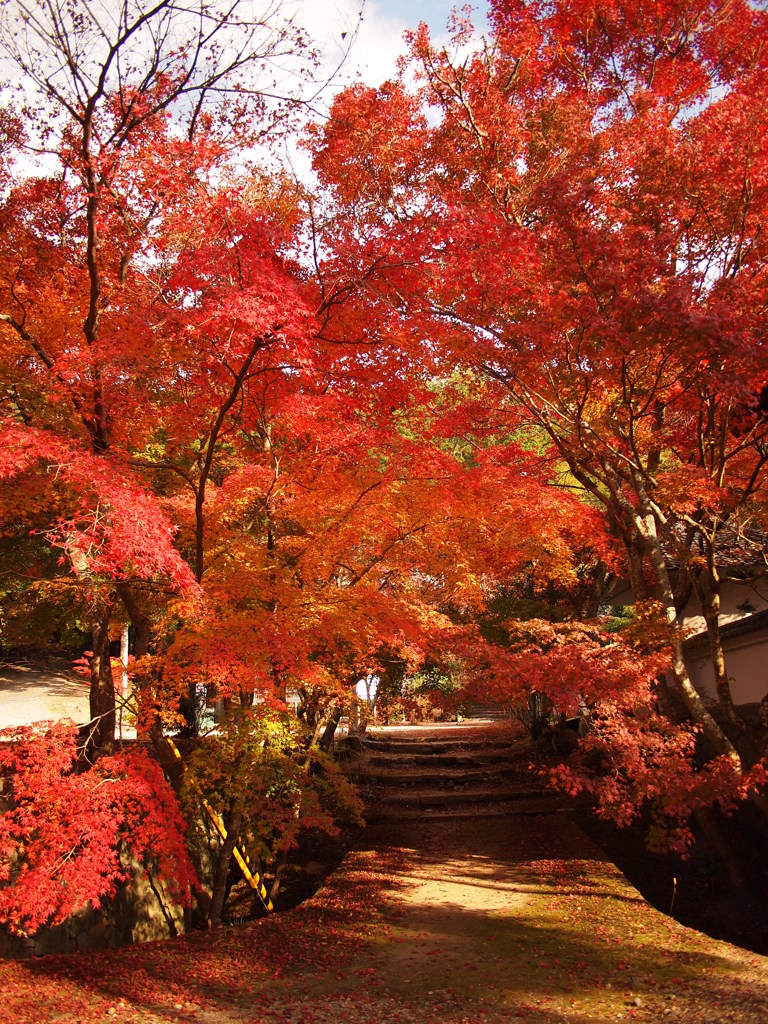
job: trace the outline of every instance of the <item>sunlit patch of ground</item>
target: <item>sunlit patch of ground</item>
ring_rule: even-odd
[[[461,1024],[526,1020],[538,1024],[582,1024],[589,1021],[678,1021],[682,1024],[763,1024],[768,1018],[768,960],[686,929],[650,907],[563,813],[536,817],[474,818],[438,822],[377,825],[313,899],[287,913],[209,934],[197,933],[172,942],[23,963],[0,962],[0,1019],[29,1024],[46,1021],[197,1022],[201,1024],[377,1024],[381,1022]]]
[[[89,688],[86,680],[75,675],[63,661],[47,666],[30,663],[0,664],[0,729],[16,726],[28,725],[41,720],[58,720],[68,717],[78,724],[89,722]]]

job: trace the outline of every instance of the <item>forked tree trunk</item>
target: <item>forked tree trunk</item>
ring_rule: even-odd
[[[233,855],[242,821],[242,810],[236,810],[226,821],[227,837],[222,842],[217,861],[213,879],[210,906],[208,912],[208,921],[209,927],[214,928],[220,923],[224,907],[228,894],[227,883]]]
[[[700,724],[704,736],[715,754],[727,756],[737,774],[744,774],[744,766],[740,756],[719,725],[707,710],[700,696],[691,682],[683,656],[683,642],[673,593],[662,548],[655,530],[655,523],[650,513],[646,516],[648,553],[656,574],[659,595],[664,605],[667,619],[673,631],[674,651],[672,680],[673,688],[682,701],[694,722]],[[738,889],[742,885],[733,855],[716,826],[716,821],[710,810],[706,808],[705,812],[697,812],[697,818],[711,844],[722,860],[734,888]],[[768,821],[768,800],[762,792],[752,788],[748,795],[749,800],[759,813],[763,821]]]
[[[704,736],[714,753],[728,758],[737,772],[741,774],[743,770],[741,759],[735,748],[706,707],[700,695],[693,685],[685,663],[683,651],[683,637],[679,622],[674,595],[661,543],[657,533],[655,518],[644,495],[642,488],[638,487],[641,500],[641,511],[637,513],[637,527],[645,543],[648,556],[654,571],[657,587],[657,595],[662,604],[671,632],[673,647],[672,674],[672,684],[686,707],[693,721],[700,725]]]

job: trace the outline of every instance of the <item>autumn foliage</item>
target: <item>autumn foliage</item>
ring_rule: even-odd
[[[42,92],[45,114],[8,110],[0,120],[0,366],[0,500],[7,637],[43,643],[66,636],[88,651],[94,768],[80,773],[57,729],[4,755],[9,771],[32,759],[17,813],[51,789],[96,815],[104,868],[89,889],[98,900],[120,879],[117,838],[148,848],[118,788],[131,776],[174,834],[181,835],[171,804],[157,804],[155,766],[143,755],[114,755],[115,699],[111,646],[127,624],[132,630],[132,709],[140,734],[162,746],[163,728],[200,732],[202,710],[217,703],[222,731],[192,759],[196,781],[245,836],[256,858],[289,848],[302,821],[333,827],[320,780],[353,807],[323,754],[361,676],[404,679],[425,669],[469,682],[476,694],[508,704],[543,693],[559,712],[587,711],[592,730],[560,784],[594,793],[603,811],[625,824],[649,800],[678,836],[699,805],[763,799],[760,752],[745,753],[718,631],[721,579],[758,555],[766,522],[766,171],[766,13],[744,1],[672,0],[662,4],[492,2],[490,41],[472,52],[467,18],[453,16],[453,50],[434,45],[424,24],[408,36],[403,76],[376,89],[357,84],[336,95],[329,118],[304,133],[317,176],[311,187],[254,158],[254,146],[288,116],[245,73],[290,52],[311,66],[312,56],[287,22],[240,63],[227,64],[230,24],[211,0],[212,39],[193,37],[167,53],[160,32],[141,53],[127,31],[110,51],[81,49],[91,77],[63,60],[54,85],[44,65],[97,31],[87,17],[11,45],[11,56]],[[710,639],[719,707],[708,709],[688,677],[678,612],[689,590],[700,600]],[[53,860],[31,851],[2,897],[12,901],[38,863],[69,871],[75,819],[45,830]],[[638,607],[621,629],[608,622],[611,585],[628,578]],[[57,170],[14,177],[13,159],[43,144]],[[52,890],[27,919],[31,927],[71,906]]]
[[[0,874],[0,922],[21,934],[32,934],[43,924],[57,924],[87,905],[97,908],[115,894],[117,886],[130,878],[130,854],[148,872],[157,872],[178,901],[189,906],[197,880],[184,843],[185,827],[177,801],[158,764],[141,749],[100,758],[89,770],[78,769],[77,729],[65,721],[3,731],[0,735],[0,777],[2,781],[2,803],[0,807],[0,849],[3,853]]]
[[[493,607],[510,601],[511,579],[485,577],[485,633],[498,649],[479,663],[498,696],[551,691],[557,707],[574,709],[583,699],[596,723],[604,722],[609,785],[598,789],[603,809],[625,823],[647,801],[662,805],[665,773],[682,819],[697,803],[729,792],[762,805],[760,773],[748,774],[761,752],[747,749],[733,708],[718,623],[722,579],[754,562],[765,521],[765,419],[760,410],[765,378],[765,153],[754,141],[765,132],[765,12],[745,3],[675,2],[651,8],[638,4],[533,4],[497,1],[491,5],[492,42],[469,53],[470,24],[457,16],[452,49],[433,44],[425,25],[410,34],[410,66],[417,88],[398,80],[373,89],[356,86],[337,99],[330,122],[318,129],[315,167],[329,194],[329,229],[338,248],[323,267],[334,282],[349,272],[338,252],[353,253],[367,275],[347,306],[367,316],[369,303],[383,304],[381,341],[391,338],[398,313],[410,347],[433,371],[470,382],[451,413],[485,465],[507,459],[509,437],[524,438],[550,476],[597,510],[623,559],[619,569],[594,528],[595,547],[578,570],[594,584],[592,614],[606,608],[611,573],[628,576],[637,602],[651,602],[658,613],[635,620],[646,627],[646,650],[618,637],[599,639],[600,623],[560,630],[514,622],[524,607],[519,595],[506,618]],[[707,624],[719,701],[714,716],[694,688],[686,668],[678,610],[693,590]],[[729,766],[710,787],[701,764],[714,755]],[[545,592],[527,573],[529,608]],[[581,782],[591,788],[600,774],[587,771]],[[563,615],[562,591],[549,614]]]

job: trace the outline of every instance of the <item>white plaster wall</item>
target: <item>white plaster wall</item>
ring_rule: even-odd
[[[726,661],[726,669],[731,680],[731,690],[734,702],[740,704],[758,702],[768,693],[768,628],[728,641],[724,645]],[[692,681],[698,690],[704,694],[716,698],[713,668],[710,661],[705,657],[686,658]]]
[[[737,584],[726,581],[722,584],[721,597],[720,622],[721,626],[744,617],[745,615],[768,609],[768,580],[762,578],[751,584],[741,583]],[[680,623],[693,634],[706,630],[706,625],[696,598],[692,595],[683,610]]]

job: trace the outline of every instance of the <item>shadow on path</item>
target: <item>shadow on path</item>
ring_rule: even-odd
[[[6,1019],[20,1022],[65,1020],[157,1022],[186,1020],[206,1024],[383,1024],[474,1024],[526,1020],[536,1024],[585,1024],[589,1021],[677,1021],[683,1024],[763,1024],[768,1018],[768,960],[685,928],[651,908],[565,814],[524,817],[478,817],[434,822],[382,823],[366,831],[360,845],[312,899],[286,913],[236,927],[126,950],[46,959],[36,963],[0,964],[0,1002]]]

